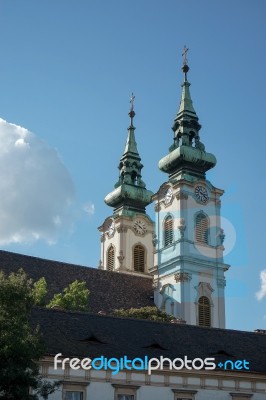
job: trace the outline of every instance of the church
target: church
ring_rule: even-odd
[[[47,281],[51,297],[76,279],[85,281],[90,291],[90,313],[35,308],[31,319],[34,326],[39,325],[47,348],[47,353],[40,363],[42,373],[45,379],[62,382],[60,389],[50,396],[51,400],[259,400],[266,399],[266,331],[244,332],[225,329],[225,274],[230,266],[224,263],[223,257],[225,233],[222,228],[220,214],[223,190],[214,186],[206,177],[206,173],[216,165],[216,157],[206,150],[200,136],[201,126],[190,95],[189,70],[185,48],[182,71],[183,79],[180,105],[173,123],[173,139],[169,146],[169,152],[159,160],[159,168],[162,172],[162,183],[156,194],[149,190],[142,178],[143,164],[137,148],[134,121],[134,98],[132,94],[126,145],[119,163],[119,175],[113,189],[105,198],[105,203],[113,209],[99,228],[101,255],[99,268],[91,268],[0,251],[0,268],[8,273],[22,267],[30,277],[36,280],[44,276]],[[173,323],[116,318],[110,315],[114,309],[155,305],[174,317]],[[154,215],[147,215],[146,207],[154,202]],[[88,367],[88,357],[93,364],[95,368]],[[131,360],[130,366],[124,360]],[[71,362],[78,359],[80,363]]]
[[[155,194],[147,190],[141,175],[142,165],[135,138],[133,95],[131,100],[130,121],[125,149],[119,164],[119,178],[113,191],[106,196],[105,202],[114,209],[113,214],[107,218],[99,229],[101,233],[101,268],[111,271],[117,271],[132,274],[146,274],[154,276],[155,302],[157,307],[176,317],[192,325],[225,328],[225,308],[224,301],[225,273],[230,266],[223,263],[223,248],[224,233],[221,227],[220,214],[222,190],[215,187],[206,177],[206,172],[215,166],[216,160],[214,155],[205,151],[205,146],[200,140],[199,132],[201,127],[191,99],[187,75],[189,71],[186,55],[184,52],[182,95],[180,105],[173,126],[174,137],[169,149],[169,153],[159,161],[159,169],[169,176]],[[155,217],[147,215],[144,208],[153,201],[155,206]]]

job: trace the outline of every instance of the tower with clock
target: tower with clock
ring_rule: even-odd
[[[100,268],[111,271],[118,271],[126,273],[146,275],[149,276],[149,270],[153,265],[153,258],[154,250],[153,243],[154,223],[145,211],[146,206],[151,203],[153,193],[145,188],[146,186],[141,177],[141,171],[143,167],[138,151],[135,136],[135,129],[133,122],[135,114],[134,109],[134,97],[132,93],[131,102],[131,108],[129,113],[130,119],[130,125],[128,129],[128,134],[124,152],[120,160],[119,167],[119,179],[115,186],[114,190],[106,196],[105,201],[107,205],[114,208],[113,215],[106,218],[102,225],[98,228],[101,233],[101,253]]]
[[[156,215],[155,222],[156,247],[154,267],[149,271],[154,274],[156,287],[155,296],[155,302],[158,307],[190,324],[204,326],[225,328],[225,313],[224,296],[225,280],[224,273],[230,267],[223,262],[223,248],[224,235],[221,225],[220,209],[223,190],[216,188],[206,178],[205,173],[216,165],[216,159],[214,155],[205,151],[205,147],[200,140],[199,132],[201,127],[190,96],[190,84],[187,79],[189,69],[186,56],[187,49],[185,49],[183,69],[184,78],[181,101],[173,126],[174,138],[168,154],[159,161],[159,168],[170,176],[153,197]]]

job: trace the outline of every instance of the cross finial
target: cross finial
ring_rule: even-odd
[[[189,49],[186,47],[186,44],[184,47],[184,50],[182,54],[183,58],[183,65],[187,65],[188,62],[187,57],[187,53]]]
[[[133,93],[133,91],[130,99],[131,108],[130,111],[134,111],[134,103],[135,97]]]
[[[130,99],[130,102],[131,106],[129,114],[130,118],[130,125],[132,128],[133,124],[133,119],[135,115],[134,108],[134,103],[135,97],[133,93],[133,91]]]

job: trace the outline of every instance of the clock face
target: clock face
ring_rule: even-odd
[[[164,199],[164,203],[167,204],[169,204],[171,202],[173,195],[173,193],[172,188],[168,188],[165,193]]]
[[[206,203],[208,200],[209,199],[207,190],[202,186],[198,185],[195,189],[195,193],[197,200],[201,202],[202,203]]]
[[[111,236],[114,232],[115,228],[114,221],[112,221],[109,226],[107,230],[108,237],[109,236]]]
[[[144,234],[145,233],[147,229],[145,223],[141,220],[135,220],[134,225],[133,223],[133,227],[136,232],[136,233],[140,234]]]

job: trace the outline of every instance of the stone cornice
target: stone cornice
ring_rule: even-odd
[[[181,393],[186,394],[186,393],[190,394],[194,394],[193,395],[197,393],[198,392],[197,390],[181,389],[173,389],[171,390],[175,393]]]
[[[62,385],[66,385],[75,386],[79,387],[82,386],[84,387],[89,386],[90,382],[80,382],[78,379],[77,381],[71,380],[72,381],[66,380],[61,381],[62,383]]]
[[[173,266],[177,264],[181,266],[182,263],[189,263],[193,265],[206,267],[204,268],[216,269],[217,267],[223,269],[226,267],[230,267],[229,265],[222,263],[216,262],[215,260],[213,261],[209,261],[204,259],[196,258],[185,256],[178,256],[173,259],[171,259],[171,263],[167,262],[161,264],[160,269],[167,268],[173,265]]]
[[[253,395],[253,394],[242,393],[238,392],[234,393],[230,392],[232,393],[229,393],[232,398],[232,400],[239,400],[237,399],[242,398],[251,399]]]
[[[130,389],[135,390],[137,390],[141,387],[139,386],[129,384],[125,384],[121,383],[122,384],[116,383],[118,384],[112,383],[111,385],[115,388],[121,389],[122,388]]]

